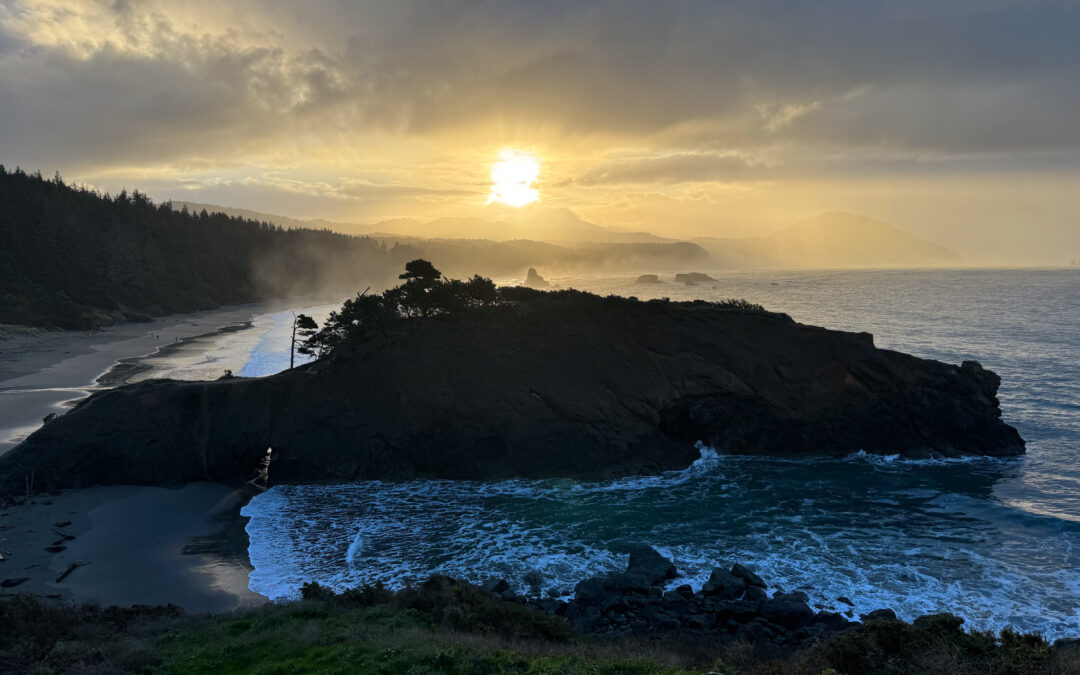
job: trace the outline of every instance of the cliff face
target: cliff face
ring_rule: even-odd
[[[692,443],[700,440],[724,453],[840,456],[857,450],[910,456],[1013,455],[1024,452],[1024,442],[1013,428],[1001,421],[996,394],[999,378],[972,362],[955,366],[874,348],[871,336],[799,325],[784,315],[698,304],[650,302],[538,293],[518,306],[451,317],[397,321],[377,337],[318,362],[266,378],[197,382],[149,381],[96,394],[46,426],[0,460],[1,492],[21,492],[27,471],[44,487],[74,487],[102,483],[166,484],[197,480],[242,481],[252,477],[268,445],[274,449],[270,482],[343,481],[361,479],[552,477],[597,478],[684,468],[699,455]]]

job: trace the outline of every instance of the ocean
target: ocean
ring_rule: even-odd
[[[1007,625],[1053,638],[1080,634],[1080,272],[1066,270],[718,272],[715,282],[689,287],[671,282],[653,286],[635,285],[633,277],[549,279],[560,286],[649,298],[744,298],[805,323],[874,334],[877,346],[953,363],[974,358],[1003,377],[1000,398],[1004,418],[1029,442],[1026,457],[1000,460],[913,461],[856,454],[843,459],[783,459],[725,456],[720,448],[701,447],[701,458],[687,469],[658,476],[589,483],[566,480],[447,481],[275,487],[248,503],[252,590],[276,599],[295,596],[302,582],[315,581],[339,589],[378,581],[395,588],[438,571],[477,582],[500,576],[523,590],[525,574],[538,569],[545,593],[566,598],[581,578],[624,567],[630,546],[646,542],[674,560],[682,576],[671,583],[700,587],[714,567],[740,562],[756,570],[771,586],[807,592],[813,605],[856,615],[887,606],[906,619],[946,610],[966,618],[968,628],[998,630]],[[281,347],[264,332],[241,373],[265,374],[280,365]]]

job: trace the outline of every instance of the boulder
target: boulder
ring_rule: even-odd
[[[945,635],[958,633],[962,630],[961,627],[965,620],[961,617],[956,616],[950,613],[938,613],[917,617],[912,623],[914,627],[930,631],[938,632]]]
[[[626,602],[626,595],[645,595],[654,584],[650,578],[638,574],[626,573],[611,574],[587,578],[579,582],[574,588],[574,602],[601,607],[609,607]]]
[[[482,587],[484,590],[494,594],[503,594],[511,589],[510,584],[505,579],[497,578],[493,578],[484,583]]]
[[[674,564],[649,546],[641,546],[631,550],[626,573],[643,577],[649,580],[650,584],[655,585],[677,577],[677,570]]]
[[[813,625],[822,627],[826,633],[831,633],[840,632],[853,626],[857,625],[840,614],[829,612],[819,612],[810,620]]]
[[[742,603],[753,608],[757,611],[768,598],[767,592],[763,587],[755,586],[748,586],[741,600]]]
[[[743,625],[737,630],[735,637],[737,641],[758,644],[768,641],[771,636],[771,632],[760,622],[754,621]]]
[[[860,620],[865,623],[868,622],[888,620],[894,621],[897,620],[897,616],[892,609],[885,608],[883,609],[877,609],[860,616]]]
[[[769,622],[792,630],[809,622],[815,616],[813,611],[807,603],[805,594],[799,593],[776,593],[773,597],[763,603],[760,612]]]
[[[733,576],[744,580],[747,585],[754,587],[765,588],[766,584],[761,577],[748,568],[736,562],[731,568],[730,573]]]
[[[745,578],[736,576],[725,570],[718,568],[713,570],[708,581],[702,586],[702,593],[707,596],[714,596],[722,599],[733,600],[741,597],[747,588],[747,582]]]
[[[722,621],[733,620],[741,624],[753,620],[762,616],[758,608],[753,607],[741,602],[724,602],[713,607],[713,611],[717,618]]]

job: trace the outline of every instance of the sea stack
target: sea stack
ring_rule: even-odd
[[[528,288],[539,289],[545,289],[550,288],[550,283],[541,276],[538,273],[535,268],[531,267],[528,270],[526,278],[522,285]]]
[[[699,283],[716,281],[715,279],[706,274],[698,272],[692,272],[690,273],[680,273],[676,274],[675,279],[676,282],[683,283],[687,285],[695,285]]]

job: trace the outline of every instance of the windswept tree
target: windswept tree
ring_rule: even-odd
[[[435,286],[442,277],[442,273],[434,267],[431,262],[423,259],[416,259],[406,263],[405,268],[405,272],[399,275],[399,279],[405,280],[406,284],[413,283],[426,288],[431,288]]]
[[[304,353],[302,345],[314,335],[319,329],[317,322],[311,317],[301,313],[294,316],[290,349],[290,369],[294,367],[295,354],[299,345],[301,353]]]

